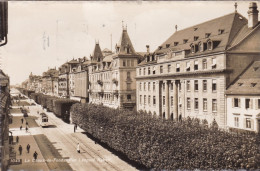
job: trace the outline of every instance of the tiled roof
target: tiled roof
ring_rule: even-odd
[[[78,64],[79,62],[77,60],[73,59],[67,63],[72,64]]]
[[[228,89],[226,92],[226,94],[235,94],[254,95],[260,95],[260,61],[256,61],[250,65],[236,80]]]
[[[120,48],[119,49],[118,53],[120,54],[127,55],[131,55],[136,54],[136,53],[133,46],[129,36],[126,29],[123,29],[122,34],[118,43],[116,46],[116,48]],[[129,48],[129,53],[127,53],[127,48]]]
[[[193,54],[191,53],[189,54],[190,56],[209,53],[226,50],[227,48],[238,33],[243,34],[247,33],[245,27],[247,24],[247,19],[238,13],[232,13],[206,22],[205,22],[176,32],[161,45],[162,47],[161,49],[157,48],[156,53],[164,53],[170,50],[175,51],[187,49],[190,49],[191,42],[196,44],[199,42],[207,42],[208,39],[220,41],[219,42],[218,46],[212,50],[206,50],[202,52],[198,52]],[[243,27],[246,31],[239,32]],[[168,47],[166,47],[166,44],[169,44]],[[220,33],[221,30],[223,30],[221,34]],[[207,33],[210,36],[206,36]]]
[[[112,62],[114,56],[117,56],[117,54],[110,54],[112,55],[108,55],[104,57],[103,62]]]
[[[95,46],[92,57],[92,60],[90,61],[98,61],[98,57],[99,58],[102,60],[103,59],[103,55],[101,49],[98,42],[97,44],[96,42]]]

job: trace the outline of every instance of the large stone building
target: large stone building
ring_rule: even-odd
[[[135,69],[137,65],[138,60],[140,56],[135,51],[127,32],[127,28],[123,28],[122,34],[119,42],[116,46],[116,53],[104,56],[100,48],[99,43],[96,43],[93,55],[91,57],[90,64],[88,65],[89,77],[89,84],[90,102],[95,103],[101,103],[104,105],[115,108],[119,107],[130,108],[130,109],[135,106],[136,96],[136,88],[135,77],[136,73]]]
[[[255,60],[260,59],[260,32],[258,18],[258,12],[256,3],[250,3],[248,20],[240,14],[236,12],[190,27],[176,32],[171,36],[153,53],[146,55],[145,61],[138,65],[136,70],[137,74],[136,78],[137,82],[137,109],[147,111],[167,119],[179,119],[185,117],[195,117],[208,120],[209,125],[214,119],[222,129],[227,125],[226,107],[225,92],[227,88],[243,71],[247,67]]]
[[[69,97],[69,73],[70,69],[68,63],[65,63],[59,67],[59,71],[58,86],[58,95],[62,97]]]
[[[48,69],[48,71],[44,72],[42,78],[42,87],[41,92],[47,94],[47,95],[51,95],[58,94],[57,89],[58,91],[57,86],[57,84],[59,75],[57,74],[59,74],[58,70],[55,69],[57,68],[50,68],[52,69]]]
[[[254,63],[250,64],[250,66],[240,75],[237,78],[230,86],[226,91],[227,99],[227,126],[232,130],[246,130],[251,131],[260,132],[260,61],[255,61]]]

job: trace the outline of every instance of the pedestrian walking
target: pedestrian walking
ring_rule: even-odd
[[[75,124],[76,129],[77,131],[77,124]]]
[[[26,120],[26,126],[28,126],[28,122]]]
[[[77,147],[77,152],[80,153],[80,146],[78,142]]]
[[[35,151],[33,155],[35,161],[36,160],[37,160],[38,153]]]
[[[74,132],[76,132],[77,126],[77,124],[75,124],[74,127]]]
[[[20,130],[22,130],[22,124],[20,127]]]
[[[28,127],[26,125],[26,132],[28,132]]]
[[[22,147],[23,146],[19,145],[19,150],[21,156],[22,153]]]
[[[31,152],[30,151],[30,145],[28,143],[27,148],[27,153]]]
[[[23,121],[24,121],[22,117],[21,122],[23,125]]]
[[[19,136],[17,136],[16,139],[16,143],[19,143]]]

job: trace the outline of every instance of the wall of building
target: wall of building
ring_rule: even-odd
[[[259,113],[260,115],[260,105],[258,101],[260,100],[260,96],[251,96],[231,95],[227,95],[227,126],[230,128],[234,128],[246,130],[259,132],[260,127],[259,129],[260,118]],[[251,124],[251,128],[246,128],[246,119],[250,120]],[[250,101],[249,108],[246,108],[246,104],[245,99],[250,99]],[[238,100],[238,106],[236,107],[234,99],[237,98]],[[239,118],[238,119],[238,123],[236,125],[235,122],[235,117]]]

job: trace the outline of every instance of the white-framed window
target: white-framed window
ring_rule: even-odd
[[[156,105],[156,96],[153,96],[153,105]]]
[[[127,61],[123,60],[123,66],[126,66],[126,62]]]
[[[187,101],[187,109],[189,110],[191,107],[191,100],[188,96]]]
[[[155,82],[153,82],[153,91],[155,91],[156,87],[155,86]]]
[[[173,106],[173,96],[171,96],[171,106]]]
[[[146,68],[143,68],[143,75],[147,74],[146,73]]]
[[[186,84],[187,90],[188,91],[190,91],[190,80],[187,80]]]
[[[146,95],[144,95],[144,105],[146,105]]]
[[[140,92],[142,89],[142,83],[140,81],[139,86]]]
[[[195,98],[194,101],[194,109],[197,110],[199,109],[199,102],[198,98]]]
[[[151,96],[149,94],[148,99],[148,103],[150,106],[150,98]]]
[[[233,107],[240,107],[240,98],[234,98],[233,101]]]
[[[203,111],[207,111],[207,99],[205,98],[203,98]]]
[[[195,71],[198,70],[198,63],[199,65],[198,60],[197,60],[195,61],[194,62],[194,69]]]
[[[168,68],[168,73],[172,72],[171,71],[171,65],[169,63]]]
[[[216,58],[212,58],[212,69],[216,69],[216,64],[217,66],[216,59]]]
[[[143,89],[145,92],[146,88],[146,83],[143,83]]]
[[[187,62],[186,63],[186,71],[190,71],[190,61],[189,61]]]
[[[148,91],[150,91],[150,82],[148,82]]]
[[[234,125],[235,127],[239,127],[239,118],[240,117],[236,116],[234,118]]]
[[[213,48],[213,44],[211,40],[210,39],[207,43],[208,50],[212,50]]]
[[[165,96],[163,96],[163,105],[165,105]]]
[[[246,118],[246,122],[245,120],[246,124],[246,128],[250,128],[250,130],[252,126],[251,119],[252,118]]]
[[[148,67],[148,75],[152,74],[150,72],[150,67]]]
[[[217,99],[212,99],[212,112],[217,112]]]
[[[203,91],[207,91],[207,80],[203,80]]]
[[[140,104],[142,104],[142,95],[140,95]]]
[[[260,109],[260,99],[257,99],[257,109]]]
[[[162,75],[163,71],[163,66],[160,66],[160,72]]]
[[[141,74],[141,67],[139,70],[139,77]]]
[[[247,98],[245,100],[245,108],[247,109],[251,108],[249,109],[252,109],[252,100]]]
[[[212,80],[212,91],[215,92],[217,91],[217,80]]]
[[[153,70],[153,74],[156,74],[156,69],[154,65]]]
[[[207,59],[203,59],[202,64],[203,65],[203,69],[207,69]]]
[[[199,87],[198,89],[198,80],[194,80],[194,91],[198,91]]]
[[[178,62],[176,65],[176,72],[180,72],[180,64]]]

